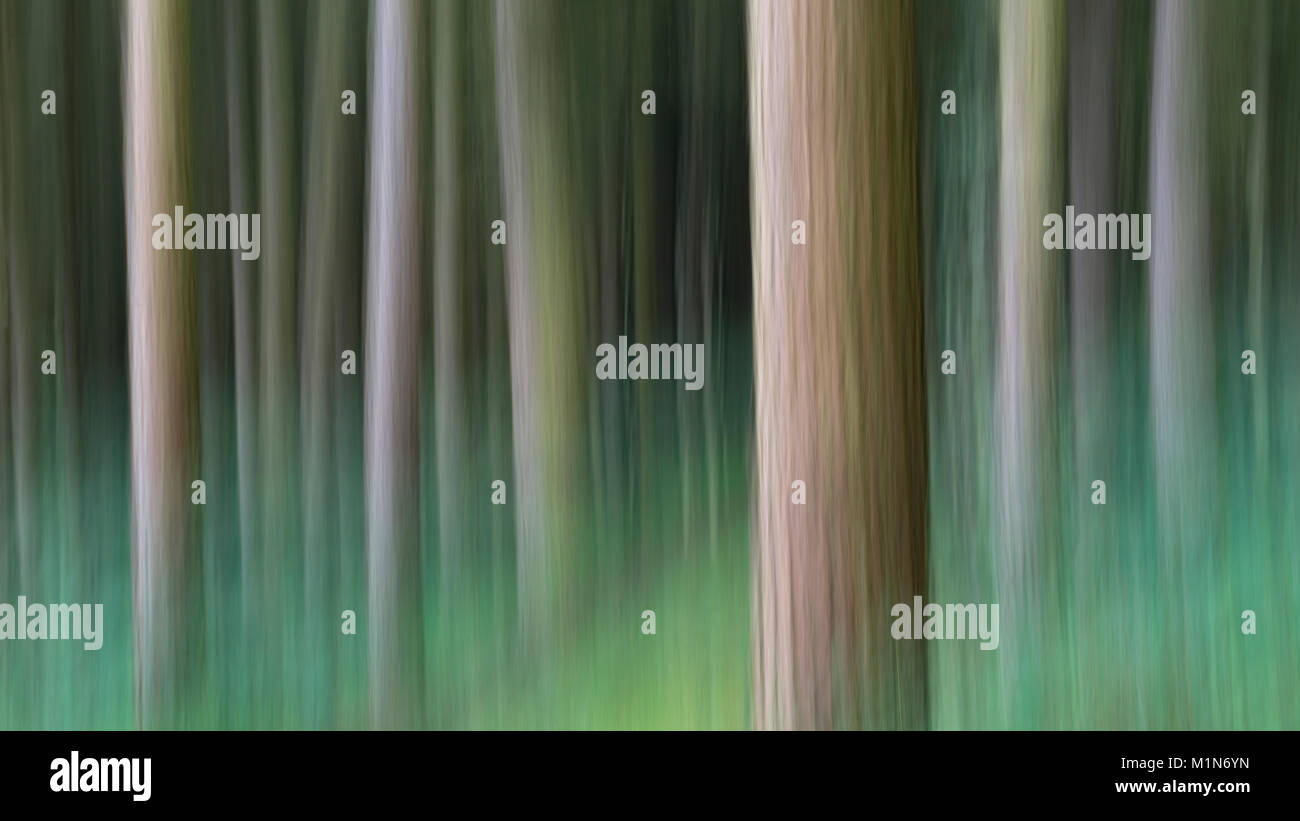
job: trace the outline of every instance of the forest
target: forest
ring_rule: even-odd
[[[100,650],[72,641],[0,641],[0,729],[662,729],[1268,729],[1300,726],[1293,679],[1300,666],[1300,156],[1293,137],[1300,118],[1300,4],[1216,0],[233,0],[0,0],[0,602],[94,603]],[[997,613],[996,642],[895,640],[891,606],[919,598]],[[1045,216],[1140,214],[1142,255],[1044,247]]]

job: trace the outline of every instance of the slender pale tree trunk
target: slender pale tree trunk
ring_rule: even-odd
[[[1156,503],[1162,574],[1177,581],[1174,607],[1167,617],[1210,629],[1190,593],[1206,583],[1219,528],[1220,503],[1215,362],[1222,361],[1214,349],[1215,308],[1210,259],[1210,167],[1207,130],[1207,76],[1204,56],[1208,43],[1208,6],[1198,0],[1160,1],[1154,7],[1154,36],[1150,184],[1151,217],[1150,298],[1152,429],[1155,443]],[[1177,694],[1174,703],[1195,704],[1197,683],[1209,680],[1201,645],[1193,643],[1200,630],[1189,628],[1178,633],[1186,638],[1167,647],[1168,690]]]
[[[369,669],[372,722],[380,728],[413,728],[423,723],[423,618],[420,587],[419,394],[421,221],[419,190],[419,112],[423,104],[418,34],[422,29],[416,4],[410,0],[377,0],[374,13],[374,66],[372,79],[366,312],[365,391],[365,442],[369,603]]]
[[[753,225],[757,494],[753,562],[755,716],[761,728],[916,727],[924,724],[925,696],[921,642],[893,642],[889,632],[891,605],[924,593],[926,410],[922,352],[922,292],[917,259],[911,4],[758,0],[749,6],[749,62]],[[792,481],[806,482],[807,505],[792,505]],[[806,221],[807,245],[791,244],[794,220]]]
[[[130,0],[126,12],[126,135],[125,146],[127,218],[133,518],[133,566],[137,714],[142,727],[169,725],[181,721],[193,660],[202,656],[196,614],[202,612],[190,493],[196,462],[197,389],[193,283],[188,254],[153,250],[151,217],[186,203],[188,162],[183,97],[188,87],[181,49],[189,34],[185,7],[175,4]]]
[[[1200,3],[1162,0],[1156,4],[1151,133],[1152,254],[1150,264],[1151,375],[1161,527],[1168,547],[1192,561],[1211,533],[1206,529],[1214,505],[1213,478],[1216,474],[1214,353],[1206,328],[1213,328],[1213,295],[1209,263],[1209,163],[1204,121],[1205,72],[1200,54],[1207,43],[1204,9]]]
[[[1000,31],[1001,145],[999,192],[999,227],[997,381],[997,439],[995,523],[1001,634],[1018,636],[1014,652],[1002,651],[1005,693],[1026,692],[1027,712],[1035,712],[1042,682],[1012,682],[1009,678],[1033,666],[1027,656],[1042,649],[1053,628],[1044,614],[1055,612],[1057,598],[1051,583],[1059,569],[1060,537],[1059,471],[1064,453],[1059,432],[1062,416],[1065,297],[1064,256],[1042,246],[1043,215],[1062,211],[1063,176],[1059,161],[1064,145],[1065,111],[1061,94],[1065,68],[1065,5],[1057,0],[1004,0]]]
[[[501,1],[497,6],[497,73],[502,182],[508,234],[506,252],[511,360],[515,479],[511,501],[516,517],[518,612],[525,633],[540,641],[564,637],[553,626],[564,622],[563,608],[575,603],[563,590],[573,583],[572,554],[580,549],[582,534],[577,507],[588,491],[584,408],[594,373],[594,347],[587,344],[580,308],[583,302],[575,226],[571,222],[576,206],[568,127],[571,110],[566,84],[567,68],[558,44],[562,42],[562,5],[548,2],[518,4]]]

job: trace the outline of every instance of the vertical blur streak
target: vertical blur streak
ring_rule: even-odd
[[[1151,134],[1151,180],[1152,248],[1150,270],[1151,387],[1161,570],[1173,584],[1173,610],[1163,615],[1190,627],[1181,636],[1200,636],[1204,610],[1189,593],[1205,582],[1220,539],[1215,362],[1214,338],[1215,316],[1210,267],[1209,157],[1207,153],[1205,52],[1207,45],[1207,9],[1204,2],[1159,0],[1154,8],[1154,41]],[[1204,654],[1185,640],[1167,648],[1171,680],[1165,682],[1181,703],[1190,704],[1198,687],[1206,682]],[[1168,716],[1176,727],[1184,726],[1179,716]]]
[[[478,273],[465,279],[476,286],[482,325],[478,337],[482,367],[478,391],[482,409],[474,418],[481,457],[476,460],[479,480],[475,485],[481,495],[489,480],[510,480],[514,476],[508,296],[506,285],[506,257],[498,247],[480,241],[464,243],[464,270]],[[491,220],[503,217],[503,211],[496,90],[495,5],[487,3],[465,3],[466,30],[464,55],[467,59],[466,101],[473,100],[467,111],[471,136],[464,144],[466,166],[474,170],[468,179],[468,215],[463,230],[481,233]],[[498,631],[504,625],[513,639],[516,572],[514,534],[514,511],[506,505],[489,517],[481,518],[481,537],[488,570],[491,621]],[[496,642],[493,653],[482,655],[483,668],[502,663],[512,648],[512,641]]]
[[[672,282],[661,251],[668,243],[661,238],[656,204],[669,197],[671,176],[658,172],[657,165],[664,157],[665,135],[645,122],[632,121],[627,131],[628,147],[624,197],[630,208],[624,228],[629,234],[626,250],[629,280],[629,329],[637,338],[654,339],[671,331]],[[631,425],[631,478],[635,491],[631,501],[637,518],[657,507],[660,420],[661,407],[665,413],[672,407],[661,403],[652,382],[637,385],[628,409]],[[625,38],[629,79],[645,72],[657,77],[655,47],[659,34],[665,3],[633,2],[626,9],[622,34]],[[644,574],[648,571],[646,551],[638,552],[635,573]],[[687,479],[678,471],[679,483]]]
[[[16,446],[20,437],[15,416],[19,386],[10,379],[21,337],[17,330],[17,315],[11,321],[11,309],[17,284],[19,242],[24,232],[19,228],[17,217],[21,212],[18,195],[18,178],[22,171],[20,134],[13,121],[7,120],[0,131],[0,208],[0,256],[0,584],[4,590],[12,589],[19,581],[20,568],[17,495],[22,488],[17,482]],[[15,67],[19,49],[7,48],[0,51],[0,106],[9,107],[16,104],[19,84]],[[0,2],[0,29],[7,32],[15,29],[18,5],[12,2]],[[7,669],[7,659],[0,659],[0,673]]]
[[[593,252],[598,270],[607,273],[596,281],[593,323],[598,340],[611,341],[631,330],[626,325],[626,267],[622,258],[628,204],[625,199],[628,133],[637,120],[622,113],[626,104],[618,96],[629,88],[630,61],[625,57],[630,25],[611,4],[596,4],[592,11],[609,35],[602,37],[599,49],[592,49],[603,68],[594,73],[596,105],[593,109],[603,127],[589,129],[583,137],[596,143],[592,151],[598,171],[590,197],[597,240]],[[599,494],[596,516],[597,532],[630,541],[631,497],[630,450],[626,444],[632,420],[627,412],[628,394],[618,382],[609,381],[596,385],[595,410],[597,421],[596,442],[598,460],[594,473]],[[624,562],[633,556],[607,553],[602,554],[596,583],[610,588],[626,576]]]
[[[129,327],[133,517],[133,566],[137,721],[143,727],[174,726],[184,719],[188,684],[195,675],[190,659],[200,657],[201,644],[196,615],[202,611],[189,493],[194,471],[197,416],[196,349],[191,257],[183,254],[158,254],[149,245],[151,216],[186,202],[187,174],[186,124],[182,96],[187,76],[174,50],[188,39],[186,10],[178,5],[131,0],[126,10],[126,120],[125,159],[129,285]]]
[[[243,261],[238,254],[231,254],[234,351],[236,436],[238,488],[241,628],[244,663],[251,669],[262,669],[253,665],[254,648],[262,632],[257,624],[261,609],[260,597],[261,559],[259,524],[260,483],[258,421],[258,381],[257,264]],[[249,16],[246,0],[231,0],[225,7],[227,116],[230,213],[254,213],[253,200],[252,109],[249,100],[256,98],[244,67],[249,40],[248,29]],[[242,696],[260,700],[260,679],[252,675]]]
[[[193,262],[198,348],[199,436],[200,460],[197,477],[205,481],[205,504],[195,511],[197,542],[201,550],[207,679],[204,697],[220,724],[239,714],[233,684],[243,678],[235,673],[235,662],[243,644],[238,630],[226,628],[239,622],[234,596],[238,583],[238,529],[237,462],[233,344],[233,294],[229,261],[221,254],[199,254]],[[226,99],[222,53],[224,9],[215,3],[192,6],[190,53],[193,75],[187,100],[191,125],[191,157],[217,157],[219,162],[194,162],[191,171],[191,198],[186,209],[195,213],[224,212],[230,201],[229,171],[225,161],[228,151],[224,109],[218,105],[204,105],[201,101]]]
[[[348,304],[342,284],[360,262],[359,233],[347,229],[364,218],[358,203],[364,167],[353,159],[349,132],[356,128],[352,118],[341,115],[341,90],[350,86],[356,39],[348,30],[363,23],[362,4],[349,2],[316,6],[312,67],[308,75],[307,172],[305,176],[302,297],[303,325],[301,408],[304,552],[304,622],[306,629],[306,725],[333,726],[335,705],[328,686],[337,679],[335,621],[342,609],[340,596],[341,540],[339,477],[341,461],[334,445],[339,403],[342,350],[351,346],[338,344],[334,320],[339,304]]]
[[[1294,47],[1300,40],[1300,5],[1279,2],[1272,8],[1269,23],[1271,42],[1269,65],[1269,87],[1288,87],[1293,93],[1281,95],[1266,142],[1269,193],[1264,217],[1272,251],[1268,255],[1271,278],[1269,318],[1271,348],[1276,352],[1278,372],[1288,377],[1271,387],[1269,400],[1270,440],[1274,461],[1269,479],[1272,508],[1276,517],[1272,559],[1263,572],[1272,577],[1281,626],[1277,647],[1282,654],[1300,649],[1300,554],[1293,548],[1300,543],[1300,482],[1300,386],[1300,340],[1296,340],[1296,317],[1300,315],[1300,278],[1294,275],[1300,267],[1300,153],[1295,150],[1295,134],[1300,128],[1300,94],[1294,93],[1294,79],[1300,75],[1300,51]],[[1300,702],[1293,697],[1295,656],[1291,654],[1289,669],[1284,662],[1264,661],[1272,670],[1270,685],[1280,710],[1266,712],[1259,726],[1300,726]]]
[[[89,55],[84,64],[72,58],[72,74],[81,81],[75,92],[91,97],[85,122],[77,136],[79,154],[87,158],[84,173],[74,173],[70,196],[78,207],[73,233],[81,237],[86,250],[79,265],[84,271],[81,344],[85,359],[85,401],[81,404],[85,466],[84,541],[73,548],[89,554],[84,562],[87,575],[83,596],[109,585],[108,578],[129,578],[117,558],[129,558],[129,526],[129,405],[127,395],[126,314],[127,310],[122,159],[123,155],[122,10],[120,2],[95,4],[70,16],[77,31],[77,44],[69,50],[76,55]],[[130,593],[113,585],[113,607],[127,619]]]
[[[995,521],[1002,633],[1017,640],[998,651],[1004,675],[1024,676],[1014,682],[1004,681],[1003,694],[1017,693],[1021,718],[1038,727],[1050,717],[1043,699],[1052,689],[1032,662],[1035,654],[1056,641],[1062,535],[1058,493],[1063,453],[1059,429],[1063,417],[1065,292],[1060,255],[1044,249],[1040,234],[1044,214],[1060,211],[1062,184],[1059,160],[1063,147],[1064,4],[1058,0],[1005,0],[1002,6],[1000,57],[1001,150],[999,194],[1000,241],[997,363],[997,492]]]
[[[464,276],[461,221],[467,203],[461,187],[464,158],[462,147],[461,66],[464,61],[460,50],[465,31],[460,23],[464,12],[460,0],[439,0],[435,7],[434,114],[434,211],[433,236],[435,247],[432,304],[436,389],[435,395],[439,544],[441,559],[441,592],[463,589],[464,536],[471,513],[466,496],[465,466],[469,463],[469,431],[463,410],[468,408],[469,393],[461,364],[465,359],[463,318],[466,312],[461,296]]]
[[[82,316],[83,294],[91,278],[88,266],[90,232],[74,231],[73,225],[91,225],[90,220],[80,218],[84,201],[74,203],[69,191],[74,179],[85,179],[85,152],[73,140],[92,128],[93,107],[77,107],[65,128],[44,143],[44,149],[54,155],[43,167],[47,209],[41,221],[51,230],[47,246],[54,250],[48,270],[55,272],[55,313],[57,327],[51,341],[57,342],[61,355],[58,362],[76,376],[60,381],[56,388],[58,477],[54,489],[59,511],[54,538],[60,589],[68,592],[84,590],[87,560],[83,547],[85,535],[81,527],[83,504],[81,486],[84,476],[80,422],[83,416],[81,403],[86,375],[94,370],[79,341],[87,318]],[[67,52],[78,47],[73,20],[80,13],[61,2],[48,6],[54,13],[54,39],[61,47],[45,55],[55,65],[47,73],[52,82],[81,92],[82,88],[68,69]]]
[[[1115,29],[1118,16],[1117,0],[1071,0],[1069,7],[1069,201],[1080,212],[1092,214],[1119,212],[1115,189],[1114,128]],[[1105,418],[1115,402],[1109,375],[1113,368],[1111,307],[1114,271],[1110,254],[1076,250],[1070,256],[1071,322],[1075,411],[1075,451],[1081,458],[1075,482],[1085,488],[1091,476],[1113,476],[1115,466],[1112,457],[1114,439]]]
[[[1115,548],[1116,534],[1111,517],[1093,515],[1091,481],[1101,477],[1118,496],[1127,494],[1119,472],[1120,414],[1115,374],[1117,333],[1114,307],[1118,301],[1114,253],[1075,249],[1070,256],[1071,347],[1075,469],[1072,508],[1078,522],[1075,548],[1068,567],[1076,586],[1075,623],[1087,623],[1102,594],[1122,588],[1123,556]],[[1117,101],[1115,83],[1119,53],[1119,0],[1069,0],[1068,90],[1069,198],[1078,212],[1092,214],[1123,213],[1117,193],[1116,139]],[[1105,652],[1111,637],[1080,630],[1078,640],[1083,657],[1090,658]]]
[[[375,13],[369,0],[0,0],[0,599],[104,603],[103,645],[0,640],[0,727],[589,727],[1278,728],[1300,723],[1292,682],[1300,639],[1300,343],[1300,157],[1293,132],[1300,121],[1300,3],[1284,0],[963,0],[724,0],[385,0]],[[1001,643],[893,640],[894,603],[996,603]],[[1043,250],[1044,215],[1152,214],[1149,261],[1121,249]],[[152,214],[260,214],[260,259],[223,248],[152,249]],[[702,391],[674,379],[607,378],[597,345],[704,344]],[[193,480],[206,481],[206,503],[190,504]]]
[[[18,432],[14,425],[17,386],[11,380],[18,337],[11,314],[12,293],[19,268],[15,253],[22,233],[14,220],[19,210],[16,184],[22,157],[13,123],[7,119],[0,128],[0,591],[14,590],[20,585],[17,528],[15,444]],[[18,48],[0,48],[0,109],[8,111],[16,104],[17,83],[13,64],[16,60]],[[0,1],[0,31],[12,31],[15,24],[16,3]],[[0,657],[0,682],[12,681],[12,662],[7,654]],[[12,706],[0,704],[0,720],[9,722]],[[13,692],[15,700],[24,697],[26,692]]]
[[[1266,262],[1268,216],[1266,169],[1269,108],[1257,113],[1258,121],[1249,142],[1248,157],[1246,217],[1249,225],[1248,270],[1247,338],[1271,353],[1272,347],[1267,340],[1266,305],[1269,275]],[[1268,415],[1267,386],[1257,380],[1252,391],[1253,460],[1255,467],[1251,488],[1265,496],[1271,483],[1268,470],[1270,455],[1268,435],[1271,428]],[[1270,90],[1268,71],[1270,24],[1273,15],[1271,6],[1257,4],[1253,9],[1250,31],[1253,41],[1244,47],[1254,51],[1251,75],[1257,78],[1257,95],[1268,97]],[[1271,526],[1274,520],[1274,509],[1270,506],[1265,521]]]
[[[271,703],[282,705],[285,721],[298,701],[296,677],[301,668],[298,642],[279,642],[279,636],[300,636],[301,607],[295,605],[301,593],[301,553],[298,438],[299,430],[297,395],[299,380],[297,313],[298,305],[296,254],[299,235],[294,121],[295,111],[291,58],[295,51],[288,4],[262,1],[257,7],[260,109],[259,203],[265,242],[257,270],[261,288],[260,452],[263,472],[262,513],[262,595],[265,617],[283,624],[283,629],[266,633],[266,664],[280,683]]]
[[[726,147],[741,141],[742,135],[729,131],[733,123],[743,123],[743,95],[734,94],[732,76],[733,56],[720,46],[733,14],[744,14],[721,3],[687,3],[683,31],[685,59],[681,80],[683,110],[680,141],[678,208],[675,228],[675,307],[677,315],[676,339],[706,342],[708,379],[720,377],[724,342],[716,315],[721,300],[717,291],[723,278],[722,261],[726,258],[721,225],[728,208],[726,188],[730,171]],[[719,455],[718,416],[723,390],[678,393],[682,508],[681,538],[684,545],[707,545],[711,558],[715,558],[719,532],[720,490],[717,479]]]
[[[925,723],[923,651],[917,643],[892,641],[887,631],[864,628],[882,623],[893,604],[923,593],[925,528],[925,399],[921,329],[922,291],[917,262],[912,14],[910,4],[804,3],[758,0],[749,8],[755,337],[757,504],[753,554],[755,720],[759,728],[918,727]],[[807,482],[807,506],[792,505],[791,482]],[[806,221],[807,245],[792,245],[792,221]]]
[[[992,489],[988,480],[991,466],[996,329],[999,128],[998,85],[998,0],[953,4],[943,0],[921,0],[916,7],[917,30],[921,246],[927,287],[926,304],[929,483],[926,561],[928,602],[997,602],[994,547],[988,525]],[[1000,697],[988,653],[966,651],[961,642],[929,642],[926,664],[929,726],[962,729],[985,721]],[[945,114],[941,106],[944,90],[954,92],[955,114]],[[941,371],[943,351],[954,353],[955,374]]]
[[[69,260],[69,215],[65,206],[64,186],[67,180],[68,128],[51,128],[51,117],[31,118],[27,199],[29,297],[40,312],[37,330],[42,359],[46,348],[56,352],[56,361],[66,375],[76,372],[80,363],[68,323],[75,315],[69,293],[75,293],[76,277]],[[67,522],[76,520],[68,483],[78,472],[67,451],[73,406],[68,400],[75,395],[76,379],[50,380],[27,360],[23,369],[36,374],[37,434],[33,443],[39,481],[40,536],[34,561],[36,586],[53,588],[70,582],[66,551]],[[63,60],[66,8],[62,2],[50,2],[30,7],[26,23],[31,41],[50,43],[50,48],[28,50],[27,75],[60,86],[65,80]],[[57,667],[46,668],[57,676]]]
[[[30,364],[38,361],[50,335],[46,325],[52,312],[46,298],[46,278],[34,276],[30,271],[37,251],[29,246],[30,208],[29,124],[20,118],[6,125],[7,186],[11,196],[5,250],[10,273],[9,298],[13,320],[11,350],[11,409],[13,454],[15,530],[17,548],[15,578],[23,589],[31,589],[40,576],[45,500],[41,455],[47,442],[45,435],[50,408],[44,407],[38,390],[41,373]],[[27,101],[30,92],[23,50],[5,47],[4,79],[8,106],[13,110]],[[34,11],[15,2],[4,5],[5,31],[19,31],[21,36],[31,36],[22,30]]]
[[[515,470],[513,506],[516,510],[518,619],[529,648],[572,637],[563,627],[577,602],[567,593],[578,567],[569,559],[584,546],[575,504],[590,492],[585,478],[585,422],[582,418],[594,347],[586,344],[580,314],[581,272],[576,255],[575,228],[568,223],[577,206],[570,157],[570,105],[565,93],[564,49],[561,5],[549,2],[518,4],[499,1],[496,20],[497,78],[502,187],[508,233],[506,255]]]
[[[417,728],[423,723],[424,657],[419,535],[420,491],[419,485],[420,215],[418,183],[419,109],[423,102],[417,33],[422,31],[418,5],[410,0],[378,0],[374,7],[374,65],[370,98],[372,107],[370,152],[365,349],[365,465],[367,529],[370,700],[372,725],[380,729]]]

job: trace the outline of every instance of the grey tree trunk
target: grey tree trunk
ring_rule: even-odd
[[[417,32],[422,30],[416,5],[410,0],[378,0],[373,16],[375,67],[372,80],[367,269],[365,377],[365,443],[369,609],[369,670],[372,721],[379,728],[419,727],[424,721],[423,620],[420,585],[419,396],[421,222],[419,190],[419,112],[426,99],[421,92]]]
[[[1052,586],[1060,571],[1061,516],[1058,473],[1064,454],[1059,428],[1064,412],[1060,399],[1066,382],[1060,375],[1067,340],[1064,333],[1066,301],[1063,254],[1043,249],[1041,229],[1044,214],[1063,211],[1064,174],[1059,169],[1066,117],[1061,92],[1065,69],[1065,5],[1057,0],[1005,0],[1002,5],[1000,41],[1001,147],[999,190],[999,223],[997,385],[995,548],[998,552],[998,586],[1001,632],[1024,637],[1014,652],[1000,651],[1003,675],[1009,677],[1028,667],[1024,656],[1046,643],[1057,627],[1039,615],[1052,612],[1060,590]],[[1041,681],[1003,682],[1004,690],[1029,692],[1031,700],[1046,687]]]
[[[1156,504],[1162,575],[1177,580],[1176,590],[1192,591],[1204,582],[1218,534],[1220,505],[1216,384],[1216,354],[1210,329],[1215,327],[1214,289],[1211,271],[1210,174],[1207,128],[1207,78],[1204,55],[1209,40],[1207,5],[1199,0],[1176,2],[1160,0],[1153,9],[1154,43],[1152,87],[1150,189],[1152,235],[1149,268],[1151,426],[1155,450]],[[1199,607],[1175,606],[1167,618],[1179,618],[1189,625],[1182,640],[1163,647],[1171,673],[1167,683],[1176,703],[1196,703],[1195,685],[1211,676],[1201,645],[1191,639],[1213,629]]]

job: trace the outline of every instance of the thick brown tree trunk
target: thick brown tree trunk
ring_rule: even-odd
[[[758,499],[753,544],[755,721],[761,728],[916,727],[924,722],[923,645],[890,638],[890,606],[924,593],[926,410],[922,350],[922,290],[917,257],[911,4],[755,0],[749,15]],[[792,505],[792,481],[806,482],[807,505]],[[807,245],[792,245],[792,222],[806,222]]]

